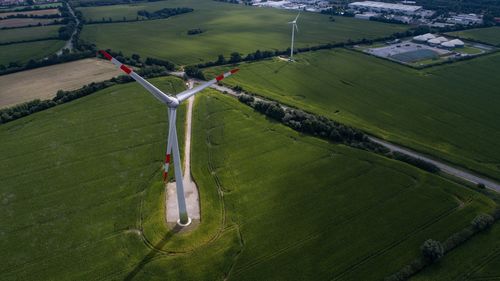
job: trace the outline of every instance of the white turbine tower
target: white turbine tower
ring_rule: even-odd
[[[298,33],[298,28],[297,21],[300,15],[300,10],[299,12],[294,20],[290,22],[288,22],[288,24],[292,24],[292,32],[291,49],[289,61],[293,61],[293,55],[294,41],[294,37],[295,31],[296,29]]]
[[[134,71],[118,61],[105,51],[99,50],[100,53],[114,64],[135,80],[148,91],[157,99],[168,107],[168,114],[169,122],[167,148],[163,176],[165,182],[168,178],[168,169],[170,161],[170,154],[173,149],[173,159],[175,170],[175,174],[177,194],[179,217],[178,224],[182,226],[186,226],[190,224],[191,220],[188,215],[186,206],[182,176],[181,164],[176,125],[177,106],[185,100],[213,84],[237,72],[239,69],[234,69],[229,72],[222,74],[211,80],[195,88],[184,91],[175,96],[171,96],[164,93],[137,74]]]

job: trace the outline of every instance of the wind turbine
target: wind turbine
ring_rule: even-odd
[[[288,22],[288,24],[292,24],[292,37],[291,44],[290,61],[293,61],[293,57],[294,39],[294,34],[296,29],[298,33],[298,28],[297,21],[300,15],[300,10],[299,12],[294,20],[290,22]]]
[[[114,58],[104,50],[98,51],[106,58],[123,71],[135,80],[148,91],[157,99],[168,107],[168,116],[169,122],[167,148],[164,167],[163,178],[165,182],[168,178],[168,171],[170,160],[170,154],[173,150],[173,159],[175,170],[176,187],[178,204],[179,218],[177,222],[180,226],[186,226],[190,224],[191,220],[188,215],[186,208],[182,172],[176,125],[176,121],[177,107],[185,100],[206,88],[237,72],[240,69],[235,69],[220,75],[213,79],[195,88],[186,90],[174,96],[168,95],[164,93],[132,70]]]

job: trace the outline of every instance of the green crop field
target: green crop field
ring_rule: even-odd
[[[19,41],[34,40],[48,38],[58,38],[58,31],[61,25],[48,25],[50,26],[30,27],[31,28],[12,29],[0,30],[0,43],[18,42]]]
[[[0,64],[8,65],[11,62],[15,62],[24,63],[32,59],[40,59],[55,53],[64,46],[65,42],[60,40],[43,40],[45,41],[40,41],[24,43],[20,43],[8,45],[0,46]]]
[[[195,280],[271,280],[326,279],[357,280],[380,279],[398,269],[416,256],[420,244],[427,238],[442,239],[465,226],[479,212],[490,212],[495,205],[491,200],[471,190],[408,165],[373,154],[302,135],[268,119],[233,99],[217,93],[204,92],[196,101],[193,129],[192,173],[200,189],[202,221],[196,230],[188,232],[167,229],[163,221],[164,195],[160,177],[166,136],[166,109],[134,82],[109,88],[89,96],[0,126],[0,213],[0,280],[7,280]],[[183,82],[175,78],[159,78],[152,81],[160,87],[174,93],[183,90]]]
[[[210,0],[190,0],[186,1],[173,0],[131,5],[118,5],[107,7],[80,8],[86,18],[97,20],[110,17],[114,19],[135,18],[138,10],[144,9],[152,11],[166,7],[194,7],[194,12],[180,15],[162,20],[123,23],[86,25],[82,32],[82,38],[94,43],[100,48],[120,50],[127,54],[137,53],[146,56],[167,59],[179,64],[190,64],[216,60],[219,53],[228,57],[232,52],[249,53],[258,50],[286,50],[290,45],[291,30],[288,22],[296,16],[296,12],[283,10],[251,7],[218,2]],[[408,26],[387,24],[360,20],[351,18],[337,17],[335,22],[330,21],[328,16],[315,13],[303,13],[299,22],[299,32],[296,38],[296,45],[300,47],[316,45],[324,43],[345,42],[351,39],[374,38],[391,35],[396,32],[407,30]],[[200,27],[205,33],[194,35],[187,35],[187,30]]]
[[[441,261],[437,264],[428,268],[415,277],[410,279],[412,281],[442,281],[465,280],[498,280],[500,276],[500,225],[496,224],[492,228],[485,233],[480,234],[461,247],[450,253]]]
[[[500,149],[498,145],[500,138],[500,111],[498,105],[500,101],[500,68],[500,54],[498,53],[467,61],[420,71],[366,55],[342,49],[326,51],[305,53],[297,56],[297,62],[292,64],[277,60],[271,60],[241,65],[241,72],[227,84],[240,85],[245,89],[262,95],[360,128],[380,137],[402,144],[488,175],[500,180]],[[208,73],[220,73],[222,69],[216,68]]]
[[[494,45],[500,46],[500,27],[491,27],[487,28],[470,29],[461,31],[451,32],[448,34],[455,36],[465,39],[476,40],[482,42],[488,43]]]

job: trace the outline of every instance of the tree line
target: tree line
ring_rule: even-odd
[[[432,264],[439,262],[445,255],[454,249],[463,244],[474,236],[490,228],[496,221],[500,220],[500,210],[496,209],[492,214],[486,214],[482,213],[477,215],[470,223],[468,226],[452,234],[443,242],[431,239],[424,241],[420,248],[421,252],[421,255],[395,273],[385,278],[384,281],[404,281],[408,279]]]
[[[131,19],[124,16],[122,19],[114,19],[110,17],[106,18],[104,17],[100,20],[87,19],[83,19],[86,24],[104,24],[109,23],[132,22],[148,20],[164,19],[169,17],[194,11],[194,9],[185,7],[181,7],[179,8],[165,8],[157,11],[151,12],[144,10],[137,11],[137,16]]]
[[[243,90],[241,86],[236,86],[232,89],[240,93],[238,97],[239,101],[249,106],[271,118],[278,121],[291,128],[299,132],[312,135],[318,137],[337,143],[341,143],[353,147],[384,155],[384,156],[404,162],[429,172],[436,173],[440,171],[438,167],[431,163],[414,157],[397,152],[391,151],[387,148],[370,140],[366,134],[355,128],[340,123],[322,116],[318,116],[298,109],[286,107],[276,102],[257,99],[253,96],[240,92]]]

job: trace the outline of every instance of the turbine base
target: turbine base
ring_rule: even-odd
[[[177,220],[177,224],[182,227],[184,227],[188,226],[192,223],[192,219],[189,217],[188,216],[188,220],[186,224],[182,224],[180,220],[181,219]]]

